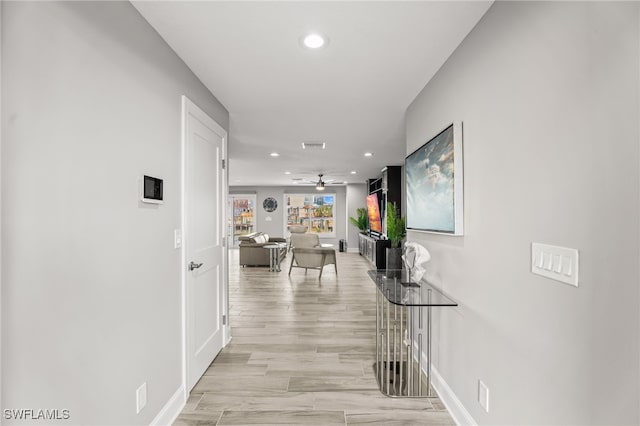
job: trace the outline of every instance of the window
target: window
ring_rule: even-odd
[[[233,194],[229,196],[229,203],[230,213],[227,219],[232,221],[233,246],[237,247],[239,243],[238,236],[245,235],[255,231],[255,215],[256,195],[241,195]]]
[[[335,237],[335,220],[334,216],[335,194],[324,194],[320,195],[314,194],[285,194],[285,200],[287,219],[287,226],[294,225],[302,225],[307,227],[307,232],[319,234],[322,237]]]

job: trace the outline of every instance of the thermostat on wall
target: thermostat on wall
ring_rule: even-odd
[[[144,175],[141,180],[140,189],[141,201],[146,203],[163,204],[163,179],[155,178],[150,176]]]

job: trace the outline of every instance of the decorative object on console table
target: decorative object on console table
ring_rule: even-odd
[[[395,203],[388,202],[386,211],[387,237],[390,241],[390,247],[386,249],[386,270],[401,270],[403,265],[402,258],[402,252],[401,241],[406,237],[405,218],[400,216],[398,209]]]
[[[407,242],[405,245],[405,253],[402,257],[402,261],[406,266],[408,281],[419,283],[426,271],[423,265],[430,261],[431,256],[428,250],[423,246],[415,242]]]

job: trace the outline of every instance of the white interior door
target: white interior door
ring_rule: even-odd
[[[184,162],[185,172],[185,188],[184,211],[186,276],[185,282],[186,312],[186,370],[187,390],[190,391],[222,348],[224,331],[223,322],[226,272],[224,240],[225,232],[225,211],[226,185],[223,168],[226,140],[226,131],[189,100],[183,96],[183,108],[185,132]]]

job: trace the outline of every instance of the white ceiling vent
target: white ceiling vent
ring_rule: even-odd
[[[326,146],[326,143],[322,142],[302,142],[302,148],[305,149],[316,150],[321,149],[319,150],[324,150]]]

